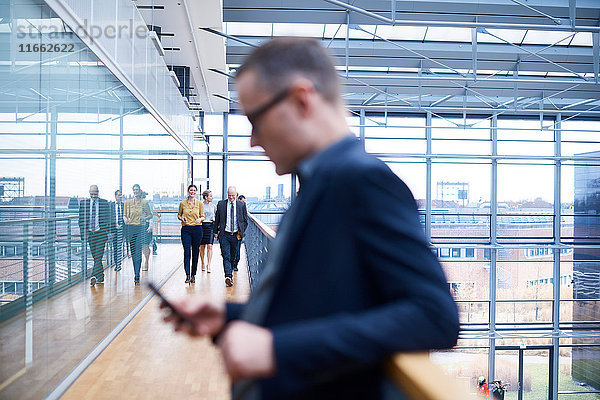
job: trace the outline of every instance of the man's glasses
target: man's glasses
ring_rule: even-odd
[[[246,115],[248,119],[252,126],[252,134],[254,137],[257,133],[257,128],[256,123],[259,118],[269,110],[276,105],[285,99],[291,92],[290,88],[286,88],[280,92],[268,102],[260,107],[254,111],[247,114]]]

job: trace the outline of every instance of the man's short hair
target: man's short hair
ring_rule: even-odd
[[[277,93],[287,88],[292,78],[296,76],[302,76],[312,81],[317,91],[330,103],[338,103],[341,99],[339,78],[332,59],[326,50],[315,39],[292,37],[283,37],[274,39],[254,50],[237,70],[236,77],[249,70],[256,72],[260,87],[267,91]]]

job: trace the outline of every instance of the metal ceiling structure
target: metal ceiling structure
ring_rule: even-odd
[[[169,67],[176,66],[190,67],[190,97],[189,102],[192,110],[208,112],[221,112],[227,110],[227,102],[220,97],[212,95],[218,94],[224,97],[227,93],[227,82],[224,76],[210,72],[209,69],[225,69],[225,54],[223,38],[206,32],[199,28],[213,28],[217,30],[222,29],[222,10],[220,1],[216,0],[195,1],[185,0],[172,1],[162,0],[132,0],[149,26],[159,27],[160,31],[159,37],[165,54],[164,59]]]
[[[250,2],[242,0],[223,0],[224,31],[208,30],[217,36],[226,37],[226,59],[228,71],[216,70],[211,72],[231,75],[252,49],[275,36],[298,35],[313,37],[330,50],[339,72],[348,106],[352,111],[413,113],[417,112],[521,115],[554,114],[600,117],[600,59],[599,55],[600,3],[596,0],[493,0],[484,2],[477,0],[429,0],[413,1],[391,0],[357,0],[347,3],[335,0],[257,0]],[[233,79],[229,79],[230,108],[235,112],[238,108]]]

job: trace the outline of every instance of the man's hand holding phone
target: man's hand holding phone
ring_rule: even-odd
[[[225,302],[203,298],[189,297],[172,301],[166,300],[162,294],[149,282],[149,286],[162,301],[161,308],[171,311],[163,321],[173,323],[176,331],[182,331],[192,336],[207,336],[214,337],[219,335],[218,346],[221,350],[226,369],[233,383],[248,378],[262,378],[272,376],[276,371],[276,364],[274,353],[272,332],[266,328],[242,321],[234,321],[225,326]]]
[[[225,302],[196,297],[191,297],[174,300],[168,300],[150,283],[150,287],[162,300],[160,307],[169,311],[169,314],[163,318],[165,322],[173,323],[175,331],[182,331],[192,336],[209,336],[214,337],[221,331],[225,323]]]

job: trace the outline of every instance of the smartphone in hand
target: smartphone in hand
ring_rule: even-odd
[[[173,304],[168,301],[155,285],[151,282],[146,282],[151,291],[155,293],[161,300],[162,304],[166,305],[171,311],[174,314],[181,320],[190,324],[190,327],[194,327],[194,322],[186,316],[181,313]]]

